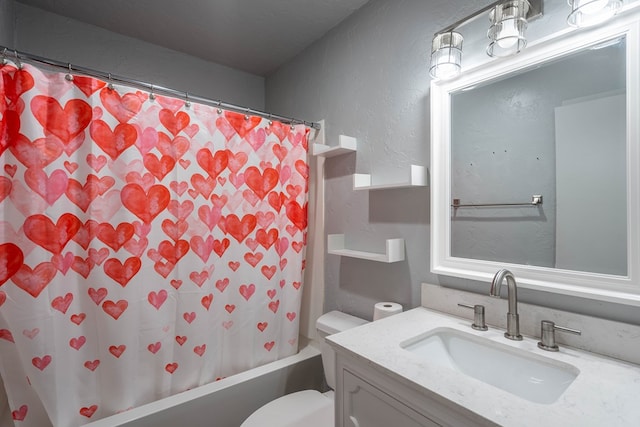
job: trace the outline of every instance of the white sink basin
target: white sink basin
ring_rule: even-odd
[[[426,335],[419,336],[400,343],[401,347],[439,366],[459,372],[535,403],[550,404],[556,401],[576,378],[580,371],[574,366],[487,339],[449,328],[436,328]]]

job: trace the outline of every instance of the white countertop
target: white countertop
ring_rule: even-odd
[[[369,366],[418,391],[424,388],[477,414],[479,424],[496,424],[504,426],[577,426],[640,427],[640,366],[561,345],[559,352],[543,351],[537,347],[538,338],[525,336],[524,341],[512,341],[503,337],[503,330],[490,327],[489,332],[473,331],[468,320],[420,307],[328,337],[329,343],[338,351],[355,357]],[[553,404],[537,404],[529,401],[458,372],[438,366],[400,347],[400,343],[440,327],[447,327],[489,339],[510,346],[530,351],[540,356],[571,364],[580,370],[580,374],[563,394]]]

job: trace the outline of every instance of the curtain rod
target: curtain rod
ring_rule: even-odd
[[[126,85],[148,90],[152,93],[162,93],[171,96],[185,99],[186,102],[193,101],[218,107],[249,115],[255,115],[265,118],[277,120],[287,124],[302,124],[318,131],[321,127],[320,123],[296,119],[282,116],[233,104],[219,100],[215,100],[168,88],[133,79],[62,62],[15,50],[0,45],[2,64],[7,59],[16,60],[18,67],[23,60],[29,62],[35,62],[77,73],[98,78],[111,83],[122,83]]]

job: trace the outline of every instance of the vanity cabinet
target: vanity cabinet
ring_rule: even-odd
[[[344,369],[343,374],[343,386],[344,392],[342,397],[343,409],[341,416],[343,426],[354,427],[377,426],[416,427],[426,426],[431,427],[436,427],[440,426],[413,409],[361,378]]]
[[[483,422],[463,408],[418,387],[414,388],[370,366],[366,361],[349,354],[338,351],[336,362],[336,372],[337,380],[335,393],[336,427],[430,427],[445,426],[458,427],[496,425]]]

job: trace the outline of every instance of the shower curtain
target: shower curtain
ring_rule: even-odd
[[[15,425],[32,427],[81,425],[224,377],[296,353],[307,223],[308,166],[307,161],[307,128],[296,126],[139,91],[88,77],[67,74],[23,65],[6,64],[0,68],[0,159],[0,371]]]

